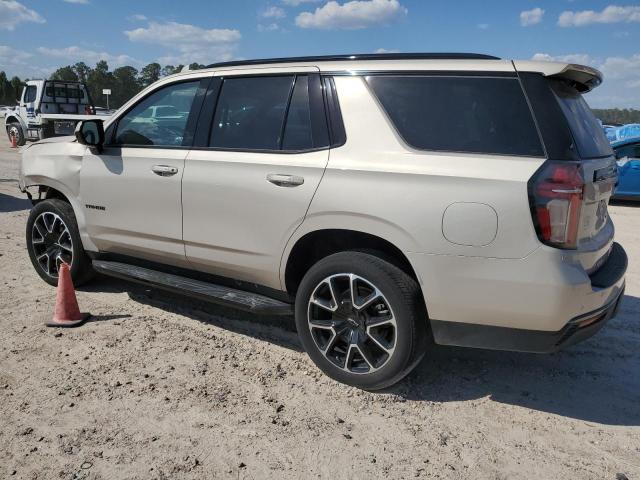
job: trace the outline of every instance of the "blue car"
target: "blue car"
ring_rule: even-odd
[[[640,200],[640,136],[633,137],[611,143],[617,159],[619,174],[619,181],[612,198],[619,200]]]

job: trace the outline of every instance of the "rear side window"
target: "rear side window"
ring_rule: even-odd
[[[565,82],[558,80],[550,80],[550,84],[553,91],[567,120],[575,143],[582,158],[594,158],[608,156],[612,155],[612,150],[602,128],[582,96],[577,90]]]
[[[520,84],[516,78],[499,77],[403,76],[369,76],[367,81],[400,134],[411,147],[423,150],[530,156],[545,156],[535,124]]]
[[[253,77],[233,78],[225,79],[220,94],[214,118],[210,141],[210,146],[223,149],[274,150],[280,150],[282,132],[287,108],[294,82],[294,76]]]

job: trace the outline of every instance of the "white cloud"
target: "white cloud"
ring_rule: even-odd
[[[537,7],[539,8],[534,8],[530,10],[522,11],[520,14],[520,24],[523,26],[529,26],[533,25],[538,24],[542,21],[545,11],[544,9]]]
[[[285,10],[279,7],[275,6],[272,6],[268,8],[260,15],[264,18],[282,19],[282,18],[286,17],[286,15]]]
[[[482,30],[486,30],[489,29],[489,24],[485,23],[479,23],[478,25],[477,23],[477,28]]]
[[[374,53],[378,54],[391,53],[399,53],[400,51],[401,50],[393,49],[378,48]]]
[[[576,11],[565,11],[559,16],[558,25],[562,27],[576,27],[585,26],[593,24],[603,24],[640,22],[640,6],[619,6],[611,5],[598,12],[592,10]]]
[[[301,5],[299,4],[308,3],[317,3],[323,0],[282,0],[282,3],[288,6],[292,6],[295,7]]]
[[[124,32],[130,41],[160,45],[169,49],[170,53],[158,59],[161,63],[184,64],[195,62],[206,64],[215,61],[223,61],[232,59],[242,37],[239,31],[234,29],[205,29],[192,25],[173,22],[160,23],[150,22],[146,28],[139,28]]]
[[[636,54],[629,57],[610,57],[606,58],[599,68],[600,68],[607,79],[619,80],[640,79],[640,54]]]
[[[0,65],[19,65],[24,64],[26,60],[33,56],[32,55],[22,50],[15,49],[11,47],[3,45],[0,45]]]
[[[333,29],[359,29],[390,22],[407,14],[407,9],[400,4],[398,0],[353,0],[340,5],[337,1],[330,1],[323,6],[316,8],[315,12],[302,12],[297,16],[295,21],[296,25],[302,28]]]
[[[541,61],[551,61],[568,63],[584,65],[593,65],[595,62],[595,60],[587,54],[570,54],[564,55],[554,56],[544,53],[536,53],[532,58],[532,60]]]
[[[25,22],[31,22],[40,24],[45,23],[45,19],[35,11],[28,8],[14,0],[0,0],[0,29],[5,29],[11,31],[13,31],[18,24]]]
[[[276,31],[280,29],[280,26],[276,23],[271,23],[267,24],[258,24],[258,31],[263,32]]]
[[[127,17],[127,20],[132,21],[144,21],[148,20],[148,17],[142,14],[135,14]]]
[[[73,63],[82,61],[92,66],[100,60],[105,60],[109,64],[110,68],[125,65],[140,66],[144,63],[127,55],[115,55],[105,52],[99,52],[75,46],[68,46],[70,47],[55,49],[57,48],[41,47],[37,48],[37,52],[48,57],[53,57],[63,59]]]
[[[67,3],[78,4],[82,4],[86,5],[89,4],[89,0],[62,0]]]

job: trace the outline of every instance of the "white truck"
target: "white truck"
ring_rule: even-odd
[[[77,122],[90,119],[104,119],[109,117],[101,116],[96,116],[96,110],[85,84],[78,82],[72,82],[53,80],[32,80],[27,82],[22,92],[19,105],[5,114],[5,128],[10,141],[15,136],[18,145],[23,146],[27,140],[34,141],[56,136],[73,135]]]

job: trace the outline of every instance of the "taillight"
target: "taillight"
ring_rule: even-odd
[[[580,165],[576,163],[547,161],[543,166],[532,178],[529,182],[529,195],[533,219],[537,234],[541,242],[558,248],[573,249],[577,247],[580,216],[583,198],[584,183]]]
[[[95,108],[90,105],[86,105],[85,108],[85,114],[88,115],[94,115],[95,113]]]

